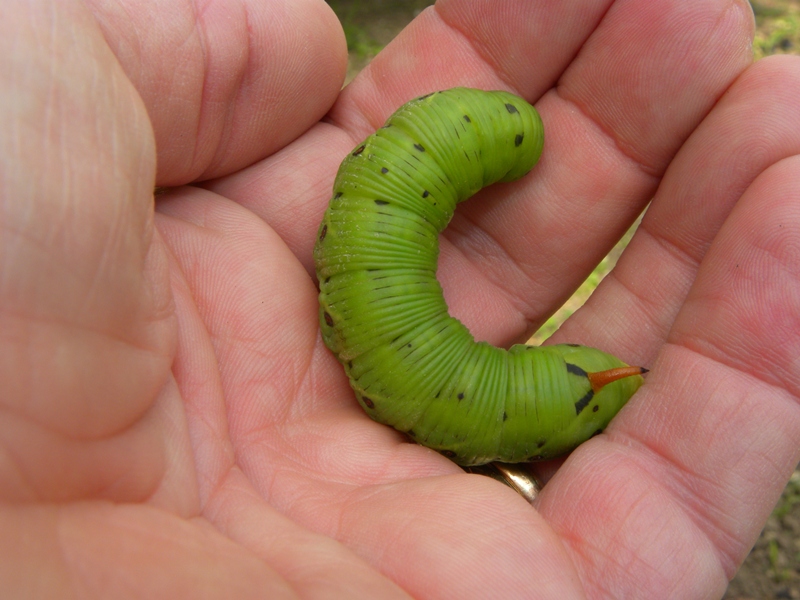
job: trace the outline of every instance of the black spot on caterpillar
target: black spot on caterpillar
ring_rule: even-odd
[[[451,219],[457,204],[492,182],[518,180],[536,164],[543,148],[543,124],[534,107],[510,93],[456,88],[419,97],[398,109],[382,128],[362,142],[342,163],[334,184],[334,195],[320,225],[314,255],[320,288],[320,324],[324,341],[344,365],[357,398],[370,418],[392,426],[463,465],[477,465],[492,461],[514,462],[559,456],[601,431],[641,385],[643,371],[599,350],[572,344],[538,347],[515,345],[508,351],[475,341],[467,329],[449,314],[436,275],[439,234]]]

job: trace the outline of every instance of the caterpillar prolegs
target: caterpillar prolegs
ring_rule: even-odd
[[[335,180],[332,199],[319,228],[314,253],[320,289],[320,323],[324,341],[343,364],[359,402],[372,419],[391,426],[463,465],[480,465],[491,461],[514,462],[554,457],[563,454],[602,430],[641,385],[643,371],[597,349],[573,345],[535,346],[515,345],[509,351],[475,340],[463,324],[449,315],[437,277],[438,236],[453,216],[455,205],[491,183],[521,178],[536,164],[543,149],[543,124],[536,110],[521,98],[505,92],[455,88],[414,99],[397,110],[380,130],[367,138],[342,163]]]

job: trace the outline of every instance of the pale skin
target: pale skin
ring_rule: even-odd
[[[505,598],[718,598],[750,548],[800,457],[800,75],[800,59],[780,57],[750,65],[751,13],[746,1],[503,2],[448,0],[425,12],[341,94],[346,52],[341,26],[322,0],[120,1],[30,0],[0,6],[0,492],[0,579],[8,596],[105,598],[486,597],[500,590]],[[509,89],[537,103],[548,135],[541,164],[522,181],[490,190],[460,208],[442,241],[439,275],[452,311],[480,338],[503,346],[525,338],[570,292],[652,197],[652,207],[617,268],[554,339],[599,347],[651,370],[645,385],[606,431],[575,451],[548,482],[534,506],[492,479],[464,473],[448,460],[369,420],[357,406],[341,367],[320,341],[311,249],[336,168],[343,156],[406,99],[454,85]],[[170,187],[153,202],[154,186]]]

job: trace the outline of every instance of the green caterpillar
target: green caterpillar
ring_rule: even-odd
[[[463,465],[480,465],[491,461],[514,462],[549,458],[564,454],[603,429],[642,383],[642,370],[596,349],[575,345],[535,346],[515,345],[509,351],[476,341],[462,323],[450,316],[436,274],[439,233],[448,225],[457,204],[488,184],[521,178],[536,164],[543,149],[543,126],[537,111],[521,98],[505,92],[455,88],[414,99],[397,110],[381,129],[366,139],[342,163],[335,180],[332,199],[319,228],[314,253],[320,289],[320,323],[324,341],[343,365],[359,402],[372,419],[391,426]]]

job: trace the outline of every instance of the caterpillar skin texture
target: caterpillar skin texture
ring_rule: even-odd
[[[439,451],[462,465],[480,465],[491,461],[516,462],[554,457],[563,454],[602,430],[642,383],[641,371],[593,390],[590,374],[628,365],[609,354],[584,346],[560,345],[541,347],[514,345],[509,351],[476,341],[462,323],[450,316],[436,275],[439,233],[448,225],[457,204],[491,183],[519,179],[535,165],[543,149],[543,126],[537,111],[523,99],[505,92],[455,88],[414,99],[396,111],[382,128],[365,140],[342,163],[334,183],[333,197],[319,228],[314,253],[320,288],[320,323],[324,341],[343,364],[359,402],[370,417],[404,432],[419,443]]]

